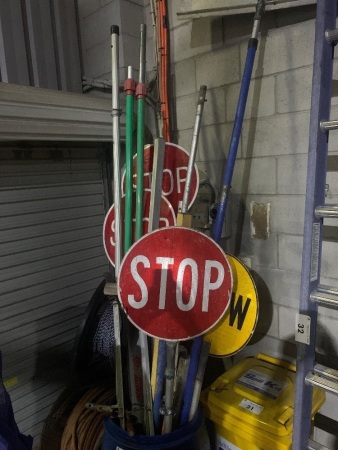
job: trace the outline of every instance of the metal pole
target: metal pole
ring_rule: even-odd
[[[122,235],[121,218],[121,194],[120,171],[120,116],[121,114],[119,98],[119,26],[113,25],[111,29],[112,68],[112,127],[113,149],[113,167],[114,189],[115,226],[115,271],[116,277],[118,276],[121,259],[121,239]]]
[[[180,426],[187,424],[189,420],[190,413],[192,402],[196,377],[198,369],[202,346],[203,346],[203,337],[199,336],[194,339],[191,350],[190,362],[188,370],[187,379],[185,388],[183,396],[183,404],[180,421]]]
[[[166,360],[167,362],[165,372],[166,387],[165,392],[164,422],[163,423],[163,434],[168,433],[172,430],[173,415],[174,413],[173,409],[174,395],[175,368],[175,358],[177,342],[168,342],[166,344]]]
[[[143,231],[143,194],[144,184],[143,180],[144,174],[144,117],[145,99],[147,92],[145,84],[146,38],[146,26],[142,23],[141,28],[140,55],[140,63],[139,82],[136,89],[136,94],[138,107],[137,128],[137,175],[136,198],[136,220],[135,239],[136,241],[142,237]],[[139,339],[142,356],[143,387],[144,392],[145,422],[147,434],[154,435],[154,428],[152,404],[149,355],[147,335],[140,331]]]
[[[223,175],[220,200],[218,206],[216,218],[212,232],[212,237],[216,243],[220,242],[227,204],[231,186],[231,182],[240,138],[249,89],[253,67],[258,42],[257,38],[258,34],[261,17],[264,11],[265,1],[263,0],[259,0],[256,7],[256,13],[254,19],[254,23],[251,37],[248,44],[246,60],[237,107],[230,145],[228,156]]]
[[[137,105],[137,176],[136,199],[136,225],[135,236],[136,240],[143,236],[143,194],[144,182],[143,178],[144,172],[144,137],[145,115],[145,98],[147,94],[147,89],[145,83],[145,69],[146,47],[146,25],[142,24],[141,29],[140,56],[140,61],[139,82],[136,89]]]
[[[113,165],[114,187],[115,228],[115,276],[118,278],[121,260],[121,210],[120,206],[121,202],[120,163],[120,114],[121,114],[119,102],[119,26],[113,25],[111,29],[112,77],[112,127],[113,149]],[[121,428],[125,429],[124,404],[123,381],[121,349],[120,328],[120,320],[118,303],[114,301],[114,322],[115,344],[115,359],[116,395],[119,419]]]
[[[128,79],[125,81],[124,90],[126,94],[126,168],[126,173],[125,180],[126,178],[125,197],[125,224],[124,231],[125,229],[124,249],[125,253],[128,251],[132,243],[132,221],[133,203],[132,199],[133,195],[133,143],[134,121],[134,98],[136,87],[136,83],[132,76],[132,67],[128,66]]]
[[[198,101],[195,121],[192,141],[190,154],[187,172],[187,175],[184,192],[182,203],[181,211],[184,215],[188,209],[190,189],[194,165],[196,157],[198,141],[201,124],[202,115],[204,106],[207,87],[205,85],[201,85],[200,88]]]

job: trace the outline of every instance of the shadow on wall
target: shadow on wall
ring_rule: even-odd
[[[256,287],[257,292],[257,296],[259,300],[259,304],[258,319],[255,331],[250,341],[250,345],[253,345],[257,343],[267,334],[272,322],[273,312],[273,305],[272,301],[271,294],[266,284],[262,278],[255,271],[249,271],[252,277]]]
[[[316,350],[316,359],[317,363],[330,367],[338,371],[338,356],[337,349],[335,345],[335,340],[329,332],[327,326],[325,326],[319,321],[317,327]]]

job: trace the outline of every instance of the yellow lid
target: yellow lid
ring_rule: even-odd
[[[289,363],[260,353],[254,358],[248,358],[235,365],[228,371],[222,375],[202,394],[201,399],[205,407],[206,414],[210,419],[228,429],[239,425],[251,428],[256,433],[263,435],[267,433],[277,436],[288,436],[292,431],[293,423],[295,371],[295,366]],[[313,415],[317,412],[325,400],[325,393],[314,388]]]

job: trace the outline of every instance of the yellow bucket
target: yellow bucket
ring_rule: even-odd
[[[289,450],[292,446],[292,438],[294,403],[295,365],[263,354],[259,354],[254,358],[244,359],[218,378],[213,384],[202,393],[201,400],[205,410],[206,417],[210,419],[213,426],[211,441],[217,441],[216,450]],[[325,393],[318,389],[313,390],[313,417],[325,401]]]

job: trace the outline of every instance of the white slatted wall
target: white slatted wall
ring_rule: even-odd
[[[33,435],[36,446],[45,419],[53,403],[65,386],[71,372],[71,354],[74,338],[86,306],[108,267],[102,243],[102,226],[104,218],[104,196],[100,155],[102,151],[95,148],[45,148],[41,146],[26,151],[23,147],[0,148],[0,305],[1,309],[0,330],[0,349],[3,355],[4,379],[12,385],[9,389],[18,426],[22,433]]]

